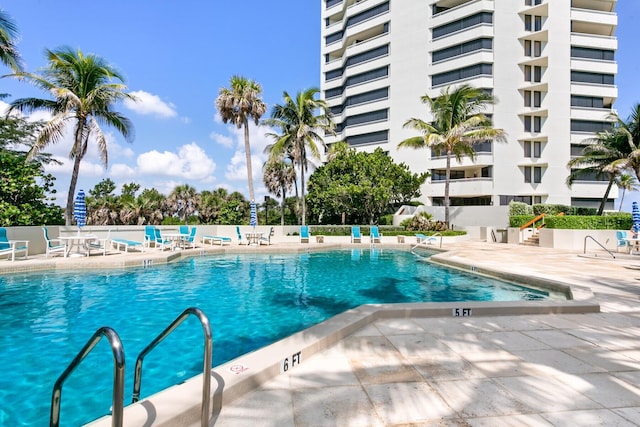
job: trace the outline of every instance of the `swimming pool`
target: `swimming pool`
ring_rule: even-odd
[[[107,324],[119,332],[126,354],[126,405],[130,402],[135,356],[186,307],[197,306],[209,316],[214,336],[214,366],[313,325],[347,309],[366,303],[385,303],[421,301],[528,300],[550,298],[549,293],[517,286],[419,262],[414,255],[405,251],[357,249],[296,254],[262,254],[220,255],[194,258],[178,263],[141,269],[33,273],[0,276],[0,364],[4,371],[0,378],[0,426],[45,425],[49,415],[51,389],[56,379],[96,329]],[[78,425],[107,413],[111,402],[112,359],[107,343],[103,340],[66,382],[63,389],[61,421],[63,425]],[[202,330],[196,318],[190,318],[145,359],[142,398],[198,374],[201,370]]]

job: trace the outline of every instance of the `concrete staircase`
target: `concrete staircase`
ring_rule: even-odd
[[[521,245],[530,246],[539,246],[539,233],[537,232],[535,233],[523,242],[522,241]]]

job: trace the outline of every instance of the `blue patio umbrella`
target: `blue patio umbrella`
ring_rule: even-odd
[[[257,214],[256,205],[255,201],[252,200],[250,206],[250,225],[256,228],[257,224]]]
[[[632,204],[632,229],[635,233],[639,233],[640,231],[640,208],[637,201],[636,203],[635,200]]]
[[[80,232],[80,228],[86,225],[86,213],[85,194],[83,190],[79,190],[75,199],[74,206],[74,210],[73,215],[77,225],[78,225]]]

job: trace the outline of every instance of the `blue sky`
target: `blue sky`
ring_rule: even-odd
[[[167,195],[176,185],[188,183],[200,191],[222,187],[247,194],[246,170],[241,132],[230,125],[222,124],[213,105],[220,88],[227,85],[232,74],[239,74],[257,80],[263,86],[263,98],[269,107],[281,101],[283,90],[293,93],[319,84],[321,2],[316,0],[284,0],[269,2],[256,0],[228,1],[113,0],[107,3],[75,0],[4,0],[1,7],[15,20],[20,32],[18,47],[30,72],[45,66],[44,49],[67,46],[104,57],[125,75],[127,87],[142,101],[134,105],[123,105],[118,109],[134,121],[136,138],[130,145],[113,130],[105,129],[109,136],[109,166],[105,171],[96,152],[89,153],[82,164],[77,188],[87,191],[104,178],[110,178],[119,185],[135,181],[145,188],[154,187]],[[640,0],[620,0],[617,5],[619,50],[617,54],[619,98],[615,106],[621,116],[626,117],[635,103],[640,101],[637,79],[639,64],[636,41],[640,39]],[[58,203],[65,204],[71,166],[67,158],[70,146],[67,140],[45,150],[66,161],[64,166],[51,168],[57,179]],[[266,193],[260,177],[264,146],[270,142],[264,136],[264,129],[252,128],[251,139],[257,201]],[[0,93],[10,93],[13,97],[44,96],[27,84],[5,78],[0,80]],[[625,207],[639,196],[625,196]]]

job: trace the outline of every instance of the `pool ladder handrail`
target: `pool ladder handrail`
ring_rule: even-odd
[[[587,235],[586,237],[585,235],[584,241],[583,254],[586,254],[587,239],[591,239],[592,240],[603,249],[614,259],[616,259],[616,256],[609,250],[592,236],[591,235]]]
[[[109,327],[101,327],[92,336],[56,381],[53,388],[51,409],[50,416],[50,427],[59,427],[60,411],[62,388],[64,382],[67,378],[84,359],[98,343],[103,336],[108,340],[113,353],[114,363],[114,375],[112,397],[112,427],[121,427],[123,424],[124,390],[124,380],[125,362],[124,351],[121,340],[116,331]]]
[[[139,400],[142,377],[142,368],[144,357],[169,335],[174,330],[190,315],[195,315],[199,320],[203,328],[204,338],[203,385],[202,394],[201,423],[202,427],[208,426],[209,417],[210,399],[211,368],[212,362],[212,333],[210,324],[206,315],[199,308],[193,307],[189,307],[181,314],[138,355],[135,367],[132,404]]]

